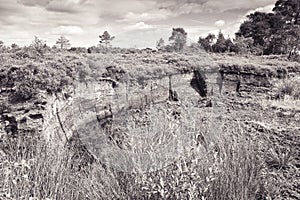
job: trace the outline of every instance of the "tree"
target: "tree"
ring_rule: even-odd
[[[274,6],[273,10],[277,15],[281,15],[286,24],[289,24],[300,25],[300,16],[299,12],[300,8],[300,1],[298,0],[278,0],[275,4],[275,8]]]
[[[4,45],[4,42],[2,41],[0,41],[0,53],[4,52],[6,49]]]
[[[162,37],[161,39],[160,37],[159,41],[157,41],[156,49],[157,48],[159,50],[163,50],[165,47],[165,42]]]
[[[11,46],[12,49],[18,49],[20,47],[15,43],[14,42]]]
[[[208,34],[208,36],[204,38],[200,37],[199,38],[198,42],[204,49],[204,50],[208,52],[212,52],[212,46],[214,41],[216,37],[214,34]]]
[[[234,52],[238,54],[246,54],[250,53],[253,46],[253,39],[251,38],[246,38],[242,36],[240,37],[236,37],[233,42],[234,42],[234,46],[233,44],[231,51],[232,49],[232,52]]]
[[[47,42],[43,41],[36,36],[35,35],[33,42],[32,40],[32,44],[29,46],[32,48],[38,53],[42,55],[44,54],[47,47],[46,43]]]
[[[59,49],[63,49],[71,46],[69,40],[64,36],[60,36],[56,42],[56,46],[57,45],[61,48]]]
[[[227,51],[226,42],[226,40],[222,32],[220,31],[218,35],[217,41],[216,42],[212,47],[213,51],[217,53],[223,53]]]
[[[264,54],[288,54],[295,49],[299,49],[300,31],[299,27],[300,27],[300,0],[278,0],[275,5],[273,9],[274,13],[268,13],[256,12],[251,14],[247,16],[247,20],[241,24],[239,31],[235,35],[239,37],[242,36],[246,38],[252,38],[254,41],[253,49],[262,49]]]
[[[228,37],[225,41],[225,45],[227,49],[226,51],[228,52],[232,52],[234,48],[234,45],[230,37],[228,35]]]
[[[259,45],[264,46],[265,39],[270,36],[271,32],[270,31],[271,26],[270,22],[272,18],[275,15],[272,13],[268,13],[270,14],[260,12],[256,12],[247,16],[247,20],[241,24],[239,30],[236,34],[236,36],[240,37],[242,36],[246,38],[247,38],[251,37],[254,41],[254,45]],[[272,25],[276,26],[275,24]]]
[[[100,37],[100,42],[99,40],[100,44],[105,44],[106,48],[107,47],[109,46],[111,41],[116,38],[114,37],[116,36],[112,36],[107,32],[109,31],[104,31],[103,35],[98,36]]]
[[[172,34],[170,38],[169,39],[169,40],[172,44],[173,49],[176,51],[182,51],[185,46],[186,46],[187,38],[187,34],[183,28],[173,28]]]
[[[300,49],[299,41],[300,39],[300,1],[298,0],[278,0],[275,5],[276,6],[272,9],[278,17],[282,23],[282,25],[281,29],[279,29],[278,33],[281,37],[277,36],[277,43],[278,41],[278,37],[282,42],[282,48],[284,52],[289,54],[296,49]]]

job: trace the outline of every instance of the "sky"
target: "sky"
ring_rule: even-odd
[[[71,45],[75,47],[87,47],[99,44],[99,36],[106,30],[116,38],[112,42],[112,46],[124,47],[129,48],[133,47],[138,48],[155,47],[158,40],[162,37],[167,43],[172,31],[172,28],[181,27],[185,29],[188,34],[188,42],[197,42],[199,36],[204,36],[210,33],[216,34],[221,30],[226,37],[233,37],[247,14],[255,11],[270,12],[275,4],[276,0],[0,0],[0,40],[5,42],[6,46],[15,43],[21,46],[30,44],[36,35],[50,46],[54,45],[59,36],[63,35],[70,40]]]

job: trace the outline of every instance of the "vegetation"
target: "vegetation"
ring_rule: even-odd
[[[200,37],[198,43],[203,47],[205,51],[218,53],[233,52],[237,54],[251,54],[258,55],[285,54],[291,60],[299,61],[300,59],[299,49],[300,49],[299,43],[300,39],[300,22],[299,16],[300,8],[298,0],[278,0],[273,9],[274,13],[255,12],[248,15],[246,20],[240,26],[239,30],[236,34],[236,38],[232,40],[229,38],[225,39],[222,33],[219,33],[216,42],[215,40],[215,35],[211,34],[204,38]]]
[[[216,37],[215,36],[214,34],[207,34],[209,35],[204,38],[200,37],[199,38],[198,43],[203,47],[205,51],[209,52],[213,52],[212,46]]]
[[[35,95],[41,91],[45,91],[50,94],[62,91],[66,87],[70,86],[72,84],[75,77],[75,67],[80,63],[79,58],[73,55],[71,56],[67,54],[45,54],[42,59],[39,54],[35,54],[37,50],[29,48],[25,49],[24,48],[16,52],[1,56],[2,60],[2,66],[0,72],[0,88],[13,88],[13,92],[11,95],[11,101],[25,101],[35,97]]]
[[[8,47],[0,40],[0,199],[191,199],[242,199],[299,199],[299,136],[300,64],[291,60],[300,61],[299,48],[299,0],[277,0],[273,13],[256,12],[249,15],[234,39],[225,37],[221,31],[217,36],[212,34],[199,38],[198,43],[187,46],[187,32],[182,28],[173,28],[168,45],[162,37],[157,43],[157,50],[147,49],[128,49],[111,47],[110,43],[115,38],[106,31],[100,36],[100,45],[87,48],[73,47],[65,51],[48,47],[45,41],[36,36],[29,47],[19,47],[16,43]],[[219,88],[218,98],[223,98],[218,102],[213,102],[210,94],[217,93],[206,85],[206,77],[201,75],[201,82],[208,94],[201,97],[197,94],[191,104],[181,104],[181,100],[175,103],[169,99],[161,104],[162,116],[151,111],[154,103],[148,106],[146,98],[136,98],[143,103],[138,107],[128,103],[128,113],[122,118],[118,118],[126,128],[126,132],[118,138],[116,133],[124,131],[113,122],[111,127],[106,128],[110,139],[119,145],[127,143],[127,134],[133,133],[140,136],[146,130],[166,140],[173,136],[173,130],[185,125],[186,129],[180,129],[180,134],[192,134],[194,144],[184,155],[177,158],[164,167],[144,172],[138,164],[133,172],[120,171],[103,163],[91,154],[78,138],[75,133],[66,144],[50,142],[42,136],[53,134],[44,131],[44,126],[50,110],[61,106],[41,101],[56,97],[60,101],[70,100],[74,112],[73,99],[78,81],[87,88],[89,81],[105,81],[91,90],[110,88],[106,82],[112,83],[118,97],[122,100],[117,85],[133,87],[137,94],[149,88],[148,80],[169,80],[169,93],[175,91],[176,78],[171,80],[171,74],[182,75],[187,83],[196,70],[219,72],[217,80],[222,82],[223,90]],[[218,104],[224,106],[227,114],[218,116],[222,123],[218,137],[209,143],[216,132],[207,121],[211,120],[210,111],[219,114]],[[62,36],[56,42],[61,50],[70,46],[69,40]],[[156,149],[161,141],[154,140],[144,145],[151,150]],[[133,152],[140,147],[136,140],[130,140],[129,150]],[[239,96],[234,91],[239,83],[240,89]],[[190,112],[193,105],[200,113]],[[77,120],[76,116],[71,116],[70,124]],[[168,90],[168,86],[162,85],[163,91]],[[59,118],[60,127],[64,133],[61,120]],[[142,123],[143,129],[134,123]],[[39,122],[33,118],[42,118]],[[12,131],[12,122],[16,131]],[[175,119],[175,123],[169,122]]]
[[[115,37],[110,35],[108,32],[109,31],[104,31],[103,35],[101,35],[99,36],[100,40],[100,42],[99,40],[100,44],[105,44],[106,49],[110,44],[110,43]]]
[[[177,159],[164,168],[148,172],[123,173],[113,168],[109,168],[93,158],[82,144],[74,138],[67,145],[57,146],[47,143],[39,132],[31,129],[19,130],[18,135],[0,134],[0,199],[7,199],[116,199],[266,199],[287,198],[290,194],[283,194],[284,190],[293,193],[293,186],[286,183],[298,180],[290,174],[297,174],[296,143],[285,143],[297,138],[290,132],[286,132],[285,137],[280,137],[280,142],[269,141],[264,137],[273,139],[284,132],[272,133],[273,129],[256,125],[248,128],[242,114],[241,109],[250,109],[256,112],[246,112],[246,119],[252,118],[260,120],[259,116],[266,112],[267,119],[276,112],[268,106],[266,111],[262,112],[255,110],[261,108],[256,103],[256,99],[245,98],[237,99],[229,93],[226,97],[231,107],[247,104],[240,109],[231,109],[231,113],[237,112],[237,115],[222,116],[226,122],[222,128],[221,137],[211,147],[207,149],[200,145],[191,150],[188,154]],[[280,57],[238,57],[216,54],[213,61],[205,52],[194,54],[188,52],[174,53],[137,51],[139,53],[115,54],[75,54],[71,52],[46,52],[43,56],[29,53],[35,49],[27,48],[0,55],[1,64],[0,73],[0,89],[11,88],[12,92],[3,92],[1,98],[6,95],[16,96],[21,102],[4,101],[0,106],[1,113],[8,113],[16,104],[26,108],[32,104],[32,100],[38,100],[38,95],[41,91],[45,91],[49,94],[64,92],[71,87],[69,95],[73,94],[72,86],[77,74],[80,81],[84,82],[91,79],[110,78],[120,83],[129,80],[133,83],[143,80],[166,77],[171,73],[186,73],[191,72],[202,64],[203,69],[209,64],[217,63],[220,67],[228,69],[250,71],[259,74],[267,74],[273,77],[279,76],[278,71],[290,70],[296,73],[299,68],[299,64],[287,61]],[[201,142],[205,143],[211,136],[207,130],[211,127],[203,122],[194,123],[202,127],[192,133],[202,135]],[[160,134],[159,125],[167,119],[154,117],[157,123],[152,124]],[[191,123],[187,117],[198,117],[191,113],[187,116],[181,115],[183,121]],[[288,93],[284,88],[284,93],[294,95],[298,87],[294,81],[292,93]],[[30,57],[25,57],[19,52],[27,53]],[[231,118],[237,119],[242,122],[233,122]],[[273,173],[277,175],[280,180],[273,178]],[[132,126],[125,126],[133,131]],[[141,113],[142,109],[133,111]],[[280,121],[280,127],[285,123]],[[285,189],[285,185],[292,188]],[[290,118],[289,124],[294,120]]]
[[[61,49],[67,48],[67,47],[71,46],[71,45],[68,39],[63,36],[60,36],[56,42],[56,43],[60,48]]]
[[[300,98],[300,93],[299,89],[300,85],[300,81],[299,77],[293,77],[291,78],[287,78],[275,83],[275,98],[278,99],[285,99],[286,96],[290,96],[291,97],[295,100],[299,100]]]
[[[193,153],[188,158],[181,158],[171,165],[164,169],[149,173],[142,173],[128,174],[105,168],[101,163],[88,161],[89,155],[80,150],[79,143],[74,142],[65,147],[53,148],[41,138],[28,137],[10,138],[12,137],[2,138],[1,146],[5,147],[1,153],[0,162],[0,184],[3,188],[0,192],[0,197],[4,199],[8,198],[17,199],[138,199],[216,199],[253,199],[270,197],[263,187],[264,179],[261,162],[256,152],[257,147],[252,143],[241,138],[230,139],[222,138],[222,142],[216,145],[216,148],[200,159]]]
[[[35,36],[33,42],[32,40],[32,44],[30,46],[35,52],[41,55],[44,55],[45,52],[47,47],[46,42],[45,42],[37,37],[38,36]]]
[[[171,45],[169,47],[168,45],[169,51],[175,50],[173,51],[179,52],[183,50],[186,45],[187,39],[187,34],[183,28],[173,28],[172,34],[169,39],[169,40],[171,43]]]
[[[278,0],[275,5],[273,9],[274,13],[268,13],[256,12],[247,16],[247,20],[240,26],[240,31],[235,35],[253,39],[253,46],[261,48],[264,54],[289,54],[295,48],[299,50],[300,46],[299,46],[300,32],[300,27],[299,20],[300,22],[299,12],[300,8],[298,0]]]
[[[164,50],[165,46],[165,40],[164,42],[163,38],[159,38],[161,39],[158,41],[156,46],[157,50]]]

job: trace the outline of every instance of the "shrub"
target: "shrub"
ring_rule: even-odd
[[[22,83],[21,83],[15,87],[15,91],[13,92],[12,101],[15,101],[20,102],[28,100],[35,96],[37,92],[32,83],[28,82],[24,82]]]
[[[272,168],[281,169],[286,169],[288,166],[293,157],[291,150],[285,150],[278,148],[280,147],[275,147],[275,150],[274,148],[270,148],[266,156],[266,162],[268,166],[268,167]]]

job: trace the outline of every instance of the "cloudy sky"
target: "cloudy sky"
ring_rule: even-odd
[[[155,47],[157,41],[161,36],[167,41],[173,27],[183,27],[188,33],[189,42],[196,41],[199,36],[204,36],[208,33],[217,33],[221,29],[224,34],[232,36],[238,29],[239,25],[246,15],[256,10],[268,12],[272,10],[276,0],[0,0],[0,40],[4,41],[7,45],[14,43],[21,45],[29,45],[33,39],[35,35],[44,40],[51,46],[55,44],[56,39],[61,35],[65,35],[70,41],[73,46],[87,46],[97,45],[99,40],[98,36],[106,30],[116,37],[112,44],[115,46],[126,47]]]

